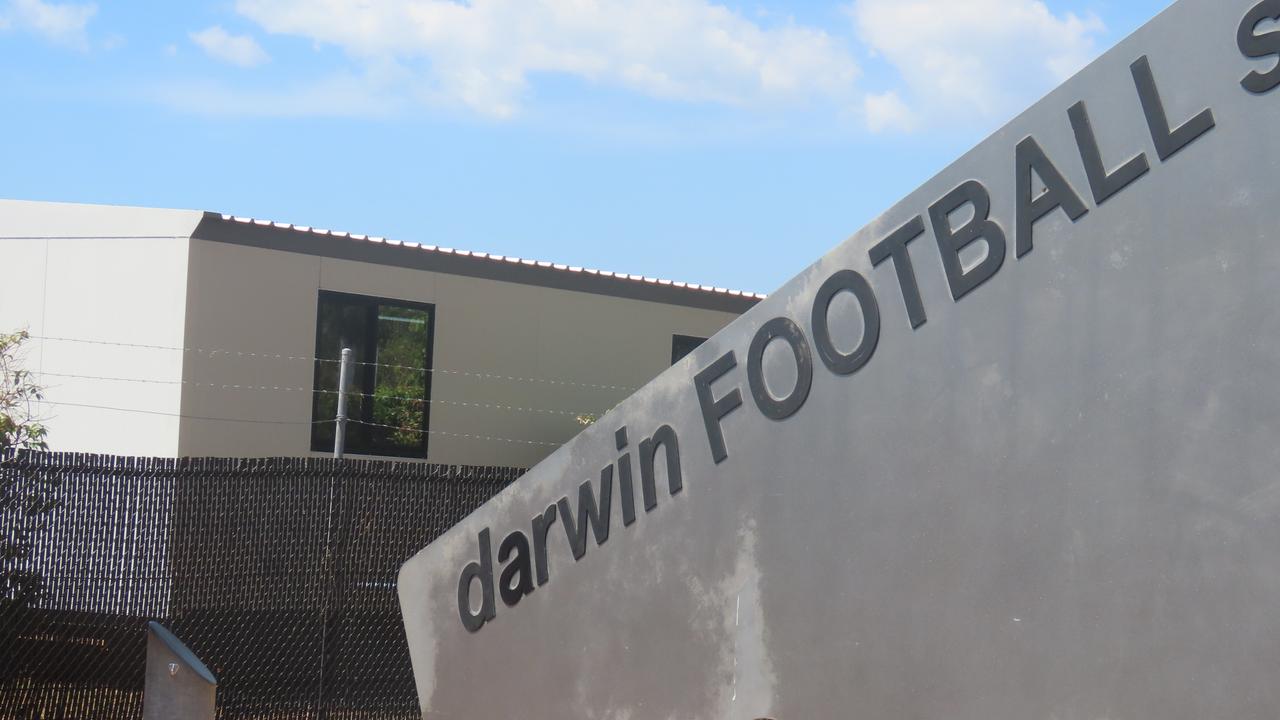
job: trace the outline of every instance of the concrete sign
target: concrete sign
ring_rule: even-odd
[[[430,718],[694,718],[1030,720],[1226,720],[1280,717],[1280,92],[1280,0],[1181,0],[615,409],[403,566],[400,594],[421,706]]]

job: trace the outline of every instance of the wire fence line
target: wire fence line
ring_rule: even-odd
[[[444,405],[568,416],[569,417],[603,414],[606,410],[581,411],[522,407],[503,404],[437,399],[426,399],[419,397],[387,395],[349,391],[345,393],[335,390],[300,387],[214,383],[184,380],[163,380],[144,378],[131,378],[112,376],[100,376],[37,370],[32,372],[39,376],[99,381],[167,385],[179,385],[224,390],[297,392],[328,395],[337,395],[344,394],[350,397],[375,398],[381,400],[392,400]]]
[[[449,431],[435,430],[385,424],[353,419],[347,419],[348,423],[384,429],[421,434],[435,435],[487,441],[503,442],[550,447],[559,447],[565,443],[562,442],[544,441],[506,438],[477,434],[458,433]]]
[[[330,363],[339,364],[339,359],[220,349],[208,349],[120,342],[77,338],[31,335],[32,340],[78,343],[129,348],[198,353],[212,358],[220,355],[278,360]],[[418,372],[453,375],[516,382],[535,383],[616,391],[633,392],[639,387],[608,384],[600,384],[561,379],[516,376],[478,371],[414,366],[362,361],[357,361],[354,365]]]
[[[414,407],[446,406],[507,413],[520,413],[562,418],[569,422],[573,431],[561,439],[553,441],[523,437],[506,437],[480,432],[462,432],[455,428],[422,428],[355,418],[348,419],[351,424],[384,430],[495,443],[553,448],[560,446],[582,427],[590,424],[610,410],[619,398],[610,399],[608,408],[593,410],[578,410],[529,406],[509,403],[379,394],[375,392],[350,391],[343,393],[335,389],[282,385],[207,382],[196,380],[149,378],[38,370],[33,373],[43,378],[190,387],[233,392],[273,392],[308,393],[314,397],[343,395],[381,401],[412,403]],[[334,417],[308,420],[224,417],[194,413],[127,407],[74,397],[59,400],[54,397],[41,401],[47,406],[92,409],[113,412],[170,417],[201,421],[281,426],[317,426],[336,422]],[[32,335],[32,339],[50,341],[186,352],[233,355],[245,357],[322,362],[340,362],[326,358],[141,344],[78,338]],[[541,378],[526,378],[477,372],[362,362],[354,364],[402,370],[459,374],[483,378],[546,383],[552,385],[585,387],[630,392],[633,388],[623,386],[573,382]]]
[[[0,718],[140,718],[147,620],[161,620],[200,657],[218,677],[218,718],[225,720],[271,717],[281,720],[417,719],[418,710],[395,586],[399,564],[520,476],[521,469],[311,458],[263,459],[162,459],[70,454],[0,452],[0,538],[19,551],[5,554],[0,568]]]
[[[203,416],[150,410],[48,400],[41,400],[43,404],[121,412],[154,415],[184,419],[207,421],[289,426],[310,426],[336,423],[336,418],[306,421],[270,420]],[[348,418],[347,423],[413,433],[465,439],[559,448],[564,442],[546,441],[500,437],[496,436],[382,424]],[[579,419],[579,425],[584,425],[589,418],[585,417]]]
[[[124,408],[95,404],[42,399],[39,404],[47,405],[62,406],[160,416],[196,420],[272,425],[301,425],[305,426],[325,424],[337,422],[335,418],[307,421],[273,420],[217,417],[185,414],[172,412],[133,408]]]

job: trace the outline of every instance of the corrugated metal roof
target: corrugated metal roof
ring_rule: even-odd
[[[221,214],[222,220],[260,227],[270,227],[321,236],[347,239],[356,242],[404,247],[444,255],[473,258],[498,263],[543,268],[579,274],[647,283],[657,286],[672,287],[762,301],[767,295],[751,292],[616,272],[476,251],[472,251],[379,237],[225,214]]]

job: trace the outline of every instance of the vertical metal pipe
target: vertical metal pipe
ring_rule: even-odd
[[[349,388],[351,376],[352,352],[351,348],[342,348],[341,353],[335,434],[334,445],[334,459],[343,459],[345,445],[345,438],[347,422],[347,395]]]

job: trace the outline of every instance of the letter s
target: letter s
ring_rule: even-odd
[[[1240,50],[1247,58],[1259,59],[1274,55],[1280,55],[1280,29],[1257,35],[1257,26],[1263,21],[1268,19],[1280,21],[1280,0],[1264,0],[1249,11],[1238,28],[1237,43]],[[1271,91],[1280,84],[1280,56],[1277,65],[1265,73],[1255,71],[1251,72],[1240,82],[1246,90],[1256,94],[1262,94]]]

